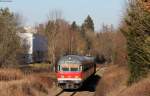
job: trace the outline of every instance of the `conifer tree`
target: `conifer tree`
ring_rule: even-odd
[[[78,27],[75,21],[73,21],[72,25],[71,23],[71,28],[73,31],[77,31]]]
[[[94,23],[91,17],[88,15],[86,19],[85,18],[84,22],[82,26],[84,29],[84,30],[89,31],[93,31],[94,33]]]
[[[128,58],[128,63],[130,71],[130,75],[129,79],[128,84],[133,84],[131,83],[139,81],[141,78],[145,77],[150,70],[150,39],[149,41],[150,35],[150,13],[142,8],[141,5],[141,3],[135,0],[130,0],[129,5],[129,9],[128,7],[126,18],[125,16],[125,21],[127,29],[122,31],[124,34],[127,40],[127,44]]]

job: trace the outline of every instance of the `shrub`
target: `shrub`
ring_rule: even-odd
[[[50,89],[53,82],[50,78],[46,77],[39,77],[41,76],[30,74],[32,75],[24,75],[20,70],[12,69],[0,69],[0,95],[3,96],[44,96],[49,95],[49,89]]]

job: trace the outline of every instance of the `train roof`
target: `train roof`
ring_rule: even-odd
[[[66,62],[70,62],[76,64],[80,64],[84,62],[94,62],[94,57],[89,56],[85,56],[73,55],[69,55],[61,57],[59,61],[58,60],[58,64],[65,64]]]

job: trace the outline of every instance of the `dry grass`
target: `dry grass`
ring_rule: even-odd
[[[149,77],[142,80],[136,83],[131,86],[128,86],[127,88],[127,81],[129,73],[128,72],[127,68],[123,67],[118,67],[120,66],[112,65],[114,66],[110,66],[104,74],[98,85],[97,90],[95,95],[98,96],[150,96],[150,75]]]
[[[129,87],[125,90],[122,92],[117,95],[119,96],[127,96],[128,93],[128,96],[150,96],[150,77],[149,77],[147,78],[146,78],[135,84]]]
[[[21,71],[17,69],[0,69],[0,81],[5,81],[18,80],[22,79],[24,75],[23,75]]]
[[[0,69],[0,78],[1,76],[0,83],[0,96],[45,96],[49,95],[49,90],[51,87],[52,83],[53,83],[51,79],[46,77],[41,77],[37,75],[31,75],[25,76],[20,70],[8,69]]]
[[[110,66],[105,72],[97,87],[96,96],[115,96],[117,95],[113,93],[116,93],[126,88],[126,81],[128,77],[128,73],[127,68],[123,67],[120,67],[116,65],[112,65],[114,66]]]

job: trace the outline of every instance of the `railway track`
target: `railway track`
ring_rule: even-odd
[[[65,91],[63,90],[61,91],[54,96],[75,96],[75,93],[76,95],[77,91]]]
[[[94,96],[95,92],[83,91],[65,91],[63,90],[61,91],[55,95],[53,96]]]
[[[59,96],[65,91],[63,90],[61,91],[54,96]]]
[[[63,90],[61,91],[55,95],[53,96],[94,96],[95,92],[83,91],[65,91]]]

